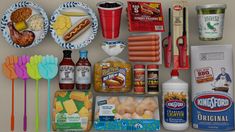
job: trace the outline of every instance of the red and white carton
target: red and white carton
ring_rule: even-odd
[[[142,2],[132,1],[128,1],[128,8],[127,6],[128,17],[129,31],[132,32],[164,32],[164,20],[163,16],[162,7],[161,3],[155,2]]]

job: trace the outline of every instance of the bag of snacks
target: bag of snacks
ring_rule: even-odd
[[[119,41],[107,41],[103,43],[102,48],[107,54],[111,56],[111,57],[105,59],[99,62],[94,65],[94,72],[95,70],[94,77],[94,87],[97,92],[129,92],[131,89],[131,64],[126,62],[123,60],[115,56],[122,52],[125,47],[125,44]]]
[[[52,119],[53,123],[52,122],[53,130],[56,131],[85,131],[90,129],[92,124],[92,93],[90,92],[69,91],[57,91],[55,94],[53,106],[54,110],[53,111]]]
[[[123,131],[132,131],[136,130],[145,131],[153,131],[160,130],[160,122],[159,111],[158,98],[156,97],[137,97],[123,96],[119,97],[113,96],[107,97],[109,96],[96,96],[94,127],[96,130],[109,131],[114,131],[118,130]]]

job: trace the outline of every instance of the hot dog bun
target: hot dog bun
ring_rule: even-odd
[[[70,42],[74,40],[75,39],[90,27],[92,22],[91,21],[89,18],[84,18],[82,19],[77,22],[64,34],[63,38],[66,42]]]

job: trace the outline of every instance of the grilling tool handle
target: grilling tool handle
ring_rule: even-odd
[[[187,54],[187,43],[186,36],[182,36],[177,39],[177,44],[179,52],[179,66],[181,67],[185,67],[186,66],[186,62],[187,58],[186,60]],[[180,43],[181,40],[183,43]]]
[[[171,63],[171,59],[172,47],[171,40],[172,42],[171,36],[167,36],[169,37],[164,38],[162,42],[164,51],[164,63],[166,68],[170,68]],[[168,41],[167,43],[166,45],[166,41]]]

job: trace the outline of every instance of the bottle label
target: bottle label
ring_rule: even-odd
[[[91,67],[89,66],[76,66],[76,83],[79,84],[91,84]]]
[[[63,65],[59,67],[59,82],[63,84],[70,84],[74,83],[74,70],[75,70],[74,66],[67,65]]]
[[[188,109],[187,102],[187,93],[186,93],[183,91],[176,91],[178,92],[173,91],[169,91],[165,93],[163,93],[164,101],[164,118],[165,122],[170,123],[183,123],[187,122],[188,119],[187,118],[188,114],[187,116]]]
[[[157,71],[148,71],[147,74],[147,92],[159,92],[159,72]]]
[[[145,91],[145,70],[134,70],[134,92],[140,93],[144,93]]]
[[[206,15],[202,14],[204,15],[199,15],[199,32],[200,36],[202,36],[204,38],[217,38],[222,37],[223,32],[224,18],[224,14],[212,14]]]

